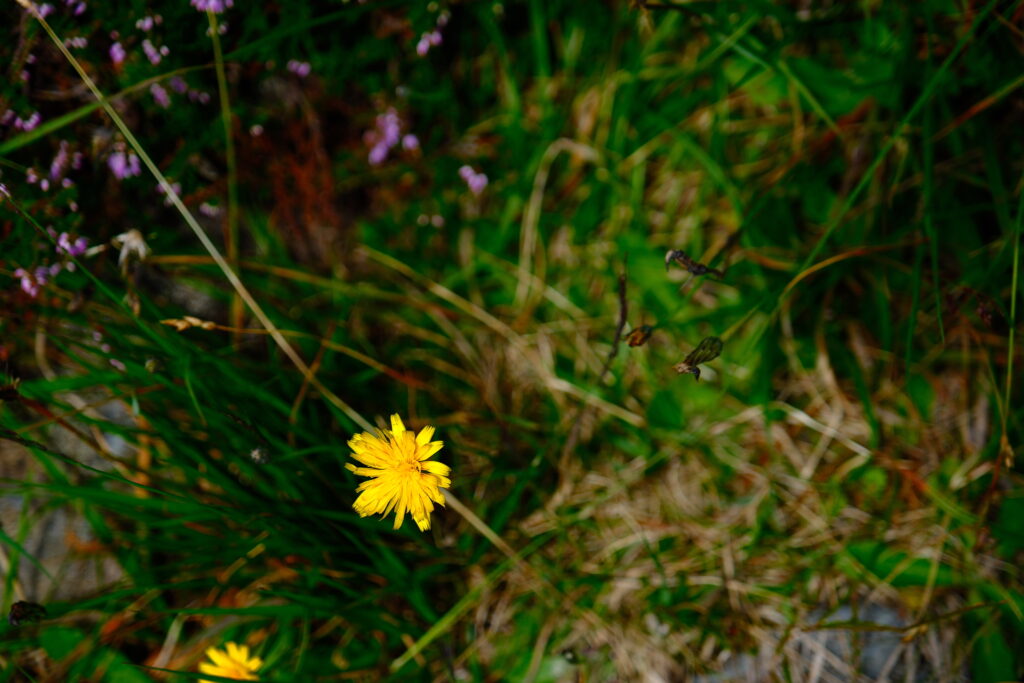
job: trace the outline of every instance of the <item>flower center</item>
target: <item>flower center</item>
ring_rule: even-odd
[[[398,464],[397,468],[402,474],[411,475],[422,473],[422,465],[416,458],[410,458]]]

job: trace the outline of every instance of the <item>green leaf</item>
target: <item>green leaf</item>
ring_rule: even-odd
[[[993,536],[1000,542],[1000,550],[1003,555],[1008,556],[1024,548],[1024,497],[1008,497],[1003,502],[1000,508],[996,522],[992,529]]]
[[[980,623],[981,619],[968,619],[968,622],[977,622],[976,629],[971,630],[979,633],[971,652],[971,670],[975,683],[1002,683],[1019,680],[1016,674],[1016,668],[1013,654],[999,627],[998,619],[991,620]]]
[[[61,661],[71,653],[86,636],[80,630],[59,626],[54,626],[41,631],[39,638],[41,645],[49,657],[55,661]]]
[[[935,398],[935,392],[932,386],[922,375],[914,373],[910,375],[907,380],[906,391],[911,400],[922,417],[926,420],[930,418]]]
[[[110,667],[104,680],[108,683],[150,683],[151,679],[147,677],[137,668],[129,663],[119,655]]]
[[[847,545],[847,550],[851,556],[879,579],[895,587],[924,586],[928,583],[932,562],[923,558],[911,558],[904,552],[891,549],[880,541],[861,541]],[[940,565],[935,575],[935,585],[942,586],[956,585],[962,582],[962,578],[946,565]]]
[[[647,420],[652,427],[673,430],[682,429],[684,422],[684,410],[681,402],[676,393],[670,390],[663,390],[656,393],[652,398],[647,410]]]

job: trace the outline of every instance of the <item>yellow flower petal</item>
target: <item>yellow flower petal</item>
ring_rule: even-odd
[[[429,443],[435,431],[434,426],[424,426],[416,436],[416,442],[421,445],[425,445]]]
[[[237,661],[247,661],[249,658],[249,650],[248,646],[244,645],[239,646],[232,642],[227,644],[228,655]]]
[[[228,642],[224,651],[214,647],[206,649],[206,655],[213,663],[204,662],[199,664],[200,673],[238,680],[257,680],[256,673],[264,662],[259,658],[250,658],[250,651],[248,645],[239,645],[233,642]],[[211,683],[204,679],[200,683]]]
[[[401,418],[397,413],[390,416],[391,430],[396,439],[400,439],[406,430],[403,422]]]
[[[233,665],[232,659],[224,652],[215,648],[209,648],[206,653],[209,659],[213,661],[216,666],[223,668],[227,668]]]
[[[440,451],[443,446],[443,441],[435,441],[419,448],[418,459],[421,461],[427,460],[439,451]]]
[[[450,469],[446,464],[428,460],[444,446],[442,441],[431,441],[435,431],[432,426],[424,426],[417,435],[407,430],[400,416],[395,414],[390,417],[391,430],[379,431],[375,434],[367,432],[354,435],[348,442],[352,458],[360,464],[346,463],[346,469],[358,476],[368,478],[356,487],[358,495],[352,506],[359,516],[395,514],[394,528],[399,529],[408,515],[421,530],[429,529],[431,513],[435,503],[445,505],[440,488],[451,487]]]
[[[442,477],[446,477],[450,472],[450,467],[443,463],[435,461],[426,461],[421,463],[422,470],[429,473]]]

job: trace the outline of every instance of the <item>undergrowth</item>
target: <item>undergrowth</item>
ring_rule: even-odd
[[[195,680],[208,648],[245,643],[260,660],[260,680],[676,680],[709,673],[769,680],[891,678],[996,681],[1024,677],[1024,489],[1016,456],[1021,436],[1018,342],[1019,246],[1024,213],[1020,2],[851,3],[319,2],[239,6],[69,2],[30,11],[11,1],[1,6],[0,161],[0,358],[2,362],[0,556],[9,624],[0,626],[0,680]],[[399,413],[412,430],[434,425],[453,484],[427,531],[357,514],[347,440]],[[709,336],[723,343],[696,378],[672,369]],[[889,662],[872,670],[863,655],[876,635],[895,634]],[[823,633],[846,638],[849,649],[824,646]]]

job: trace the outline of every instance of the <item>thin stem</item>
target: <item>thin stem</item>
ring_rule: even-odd
[[[224,232],[224,241],[227,259],[232,268],[237,270],[239,253],[238,241],[238,195],[237,160],[233,140],[233,120],[230,104],[222,49],[219,37],[218,23],[215,12],[207,10],[214,56],[225,141],[225,153],[227,169],[228,207]],[[236,292],[232,298],[230,310],[231,324],[235,327],[242,327],[244,310],[242,301]],[[234,345],[238,344],[239,336],[234,334]]]

